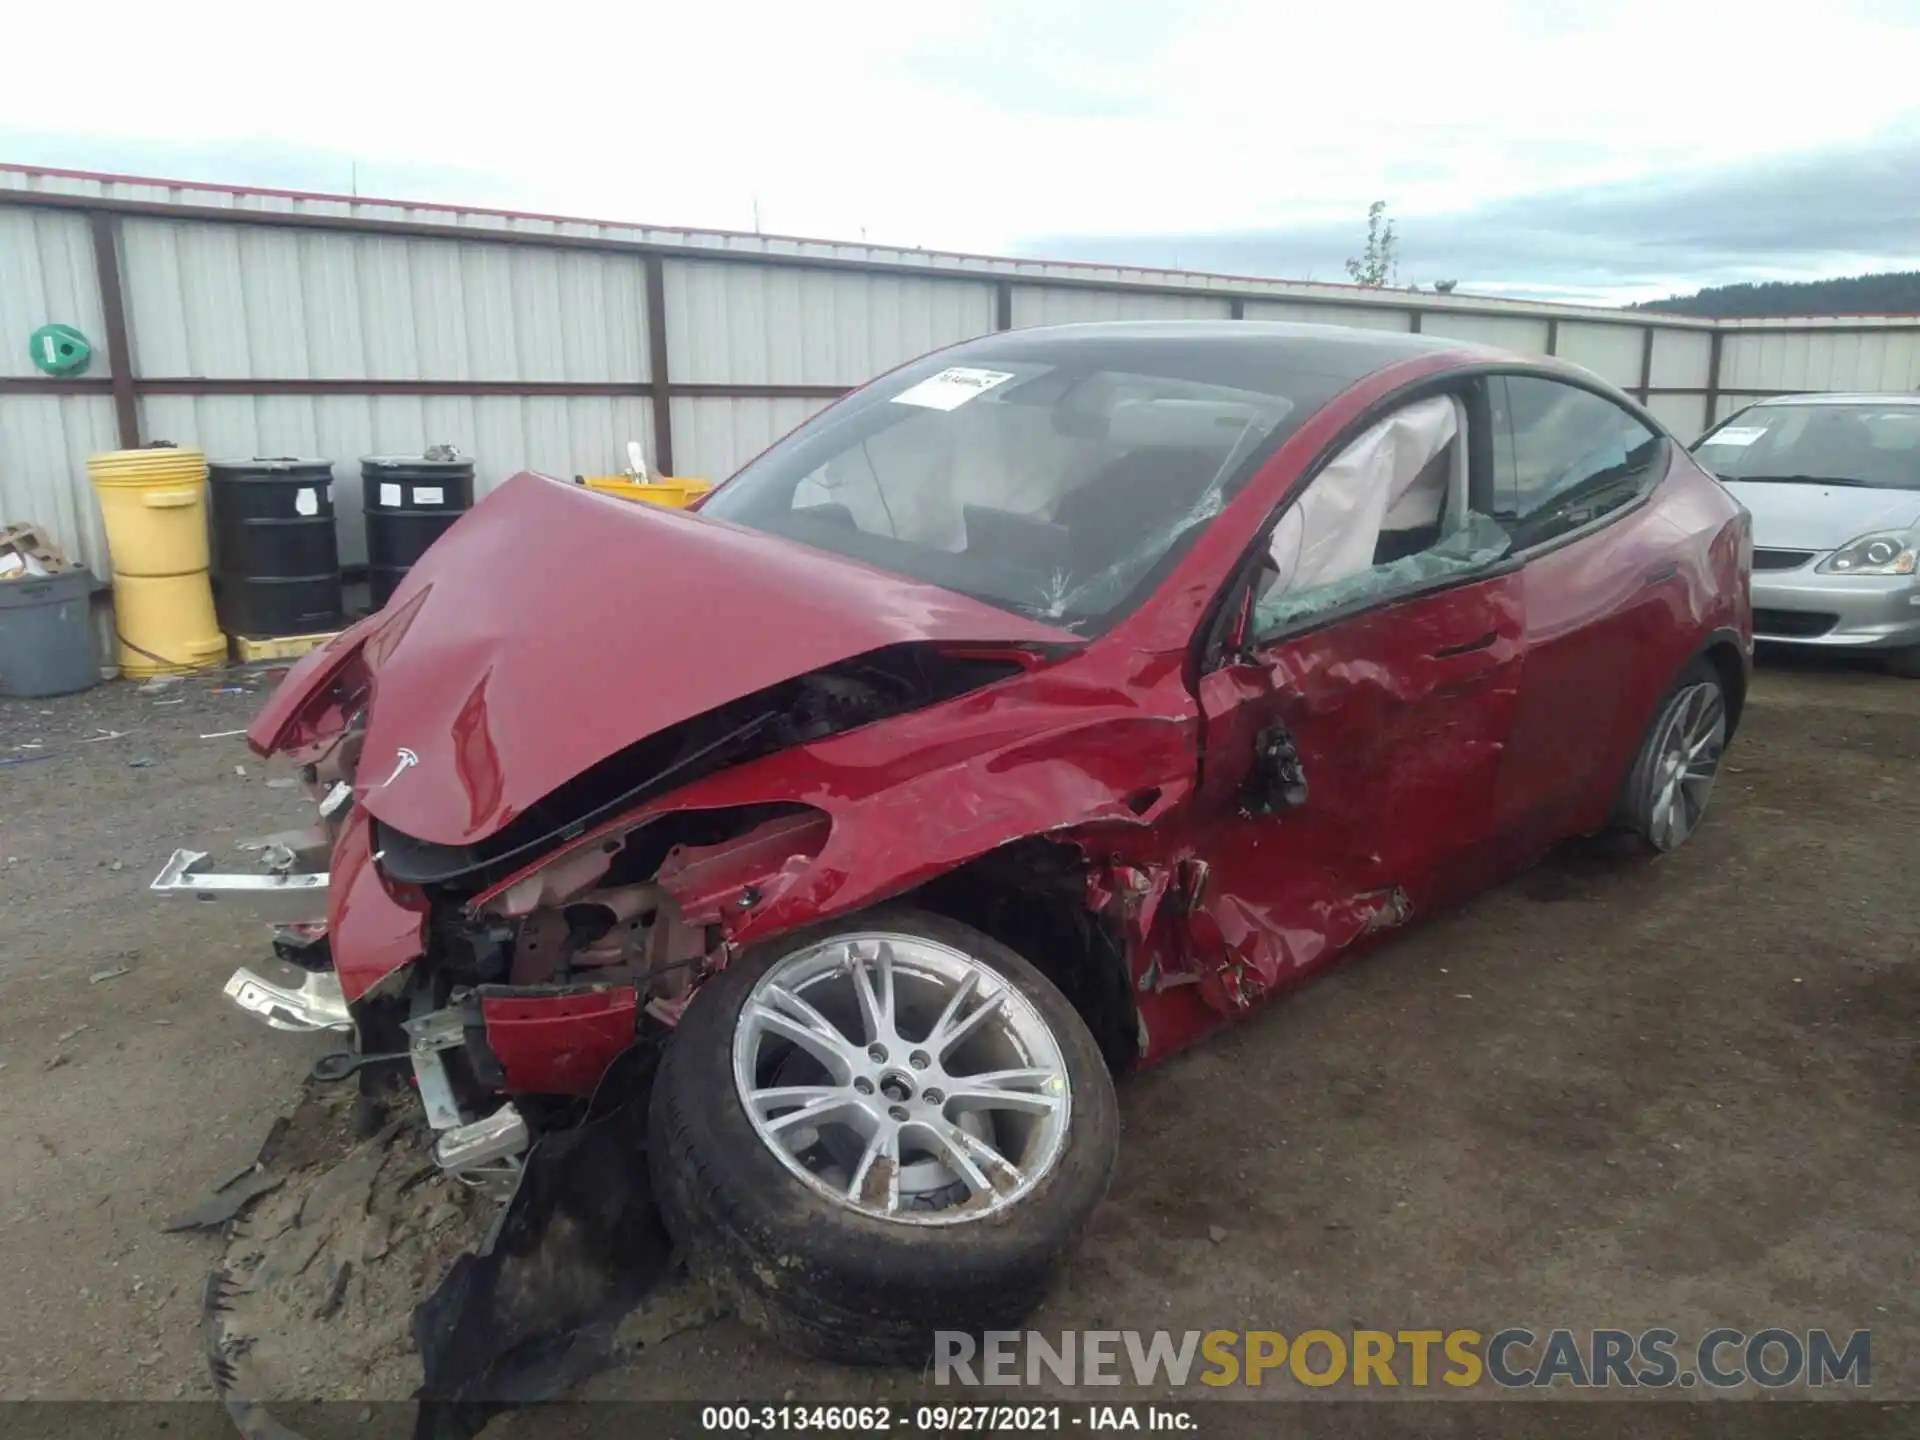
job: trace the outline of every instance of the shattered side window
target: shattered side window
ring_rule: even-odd
[[[1386,597],[1455,576],[1469,575],[1502,559],[1512,547],[1505,529],[1493,518],[1468,511],[1465,524],[1430,549],[1374,567],[1341,580],[1303,592],[1265,595],[1254,607],[1254,634],[1273,634],[1313,615],[1331,612],[1371,596]]]
[[[1468,509],[1466,413],[1451,396],[1437,396],[1405,406],[1383,419],[1344,448],[1288,507],[1272,531],[1252,615],[1255,639],[1270,637],[1304,620],[1481,570],[1503,558],[1512,547],[1508,530],[1492,517]]]

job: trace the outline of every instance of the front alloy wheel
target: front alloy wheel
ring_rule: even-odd
[[[1096,1043],[1068,1000],[1025,959],[972,927],[926,912],[890,906],[751,950],[702,986],[663,1055],[650,1114],[649,1162],[664,1219],[692,1266],[758,1327],[798,1350],[845,1362],[918,1363],[931,1352],[935,1331],[1015,1328],[1040,1299],[1106,1190],[1117,1150],[1118,1120],[1112,1085]]]
[[[1019,1202],[1046,1177],[1060,1154],[1071,1120],[1072,1092],[1060,1046],[1036,1007],[985,963],[958,949],[912,934],[869,931],[843,934],[781,958],[758,980],[736,1022],[733,1051],[738,1094],[761,1141],[800,1179],[829,1200],[878,1218],[920,1225],[976,1221]]]

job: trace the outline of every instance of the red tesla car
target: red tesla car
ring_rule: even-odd
[[[1026,329],[967,342],[882,377],[801,426],[687,513],[627,503],[531,474],[510,479],[455,525],[377,613],[295,668],[248,732],[254,749],[302,764],[323,818],[268,878],[211,876],[185,851],[155,885],[202,895],[234,888],[326,911],[280,936],[299,983],[242,970],[227,993],[280,1027],[352,1031],[332,1074],[412,1071],[444,1168],[505,1197],[523,1191],[541,1140],[577,1124],[616,1055],[653,1046],[646,1148],[659,1210],[680,1248],[753,1319],[805,1350],[858,1361],[921,1357],[934,1330],[1012,1326],[1035,1302],[1107,1187],[1119,1138],[1112,1075],[1160,1059],[1342,957],[1528,864],[1558,841],[1616,826],[1667,852],[1698,827],[1744,698],[1751,653],[1748,516],[1640,406],[1580,369],[1438,339],[1307,326],[1203,322]]]

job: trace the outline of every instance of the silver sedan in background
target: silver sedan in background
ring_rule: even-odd
[[[1693,446],[1695,456],[1753,515],[1752,602],[1756,637],[1767,642],[1869,651],[1899,675],[1920,679],[1920,577],[1915,574],[1920,541],[1920,395],[1810,394],[1767,399],[1740,411],[1711,430]]]

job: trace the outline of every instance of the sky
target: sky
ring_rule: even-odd
[[[1126,0],[985,0],[920,7],[895,0],[819,0],[807,5],[720,0],[461,7],[342,0],[322,6],[96,0],[86,6],[22,6],[8,16],[9,51],[44,58],[49,84],[0,86],[0,160],[67,167],[906,245],[1337,280],[1362,242],[1367,203],[1384,199],[1397,223],[1401,283],[1456,279],[1462,291],[1620,302],[1737,280],[1920,268],[1920,0],[1824,0],[1820,7],[1711,0],[1455,0],[1444,7],[1391,0],[1187,0],[1177,7]]]

